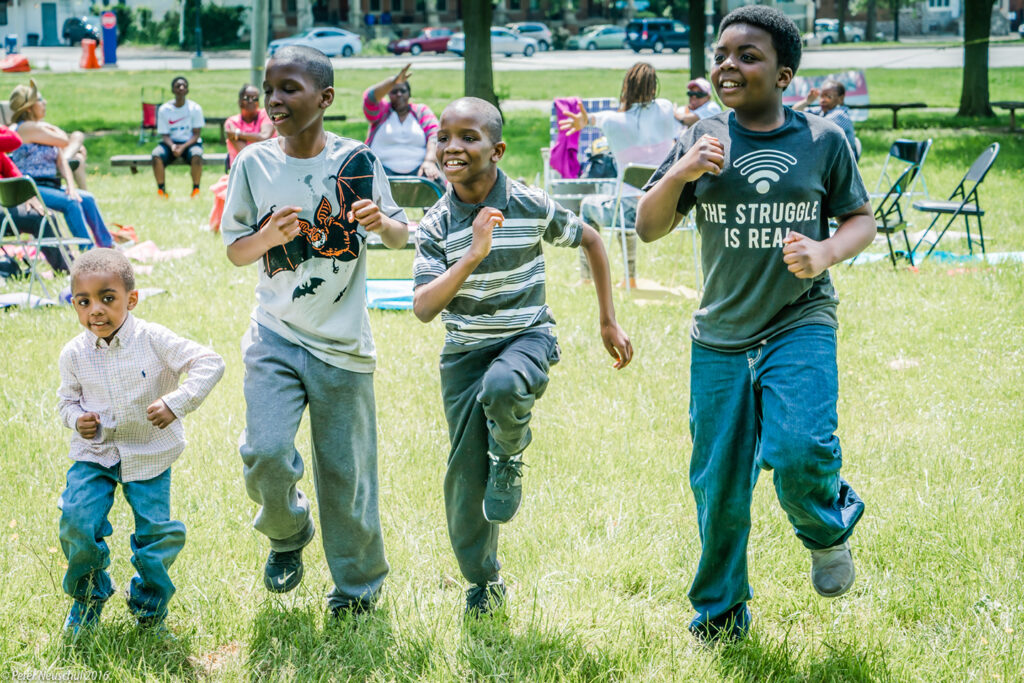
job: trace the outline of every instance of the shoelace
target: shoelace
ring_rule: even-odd
[[[496,488],[503,490],[510,489],[516,478],[522,478],[522,469],[525,465],[520,459],[510,459],[499,463],[495,481]]]

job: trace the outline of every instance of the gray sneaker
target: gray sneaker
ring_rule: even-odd
[[[506,587],[500,576],[497,580],[484,585],[474,585],[467,591],[465,617],[475,617],[491,613],[501,608],[504,603],[506,594]]]
[[[511,456],[506,460],[502,460],[489,452],[489,471],[482,505],[484,518],[490,523],[499,524],[508,522],[515,516],[520,506],[522,495],[522,454]]]
[[[849,541],[838,545],[823,549],[811,551],[812,564],[811,573],[812,584],[817,593],[824,597],[831,598],[841,596],[851,588],[855,579],[855,571]]]

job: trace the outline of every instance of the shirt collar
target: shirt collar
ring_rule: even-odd
[[[485,206],[503,210],[507,209],[511,195],[511,185],[503,171],[498,168],[496,181],[483,202],[476,204],[465,203],[458,199],[453,186],[449,185],[447,192],[447,197],[453,213],[457,221],[461,222],[473,219],[478,211]]]
[[[122,325],[112,338],[108,344],[102,337],[94,336],[94,346],[97,348],[115,348],[124,347],[128,345],[133,335],[136,325],[136,319],[129,311]]]

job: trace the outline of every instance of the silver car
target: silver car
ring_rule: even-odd
[[[546,25],[540,22],[518,22],[507,24],[506,27],[513,32],[526,37],[532,38],[537,41],[537,48],[541,51],[546,51],[552,48],[552,32]]]
[[[361,38],[356,34],[340,28],[332,27],[313,27],[292,36],[271,41],[268,46],[268,56],[273,56],[277,50],[288,45],[306,46],[315,48],[329,56],[337,56],[348,57],[361,52]]]
[[[492,54],[504,54],[507,58],[515,54],[521,54],[526,57],[531,57],[538,49],[538,43],[535,39],[523,36],[501,27],[491,27],[490,32]],[[448,41],[447,50],[463,56],[465,52],[465,35],[462,31],[453,35]]]
[[[596,25],[587,28],[580,35],[571,37],[567,43],[567,48],[571,50],[578,49],[592,50],[601,49],[618,49],[627,47],[626,42],[626,32],[623,27],[611,25]]]

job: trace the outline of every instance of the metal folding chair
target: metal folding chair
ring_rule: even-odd
[[[922,260],[926,260],[933,252],[951,225],[959,218],[963,217],[967,238],[969,254],[973,254],[973,245],[971,237],[970,218],[974,218],[977,224],[978,238],[982,254],[986,253],[981,218],[985,214],[980,205],[978,189],[999,154],[1000,147],[999,143],[992,143],[977,158],[951,194],[948,200],[922,200],[914,202],[912,206],[915,210],[935,214],[932,220],[913,248],[909,256],[912,266],[914,254],[929,235],[938,221],[944,216],[949,217]]]
[[[893,247],[891,236],[897,232],[902,232],[906,247],[905,256],[912,261],[912,251],[907,233],[907,225],[901,205],[901,200],[907,193],[907,189],[913,186],[920,169],[919,164],[911,164],[905,168],[878,205],[874,213],[878,233],[885,234],[887,240],[890,258],[894,267],[897,263],[896,253]]]
[[[15,248],[21,248],[23,260],[29,268],[28,287],[28,301],[31,306],[33,288],[37,282],[46,298],[53,298],[39,270],[41,260],[44,264],[43,248],[56,248],[64,262],[70,265],[73,259],[71,247],[92,245],[92,240],[68,236],[61,228],[59,223],[53,212],[48,210],[41,216],[35,238],[27,240],[22,239],[11,210],[33,198],[44,204],[32,177],[22,176],[14,178],[0,179],[0,205],[3,209],[3,218],[0,222],[0,249],[6,255],[10,256]]]
[[[618,233],[620,238],[624,270],[625,290],[630,291],[630,281],[628,264],[627,241],[627,233],[635,233],[635,226],[627,226],[625,207],[622,202],[624,189],[627,185],[637,190],[641,190],[656,170],[657,166],[630,163],[623,168],[621,177],[617,186],[615,203],[613,213],[616,218],[614,225],[604,227],[613,233]]]
[[[909,197],[923,195],[925,199],[929,198],[928,190],[923,171],[923,167],[933,142],[931,138],[920,142],[907,139],[897,139],[891,146],[884,161],[880,175],[875,187],[869,195],[873,199],[885,197],[894,183],[894,179],[902,175],[906,168],[911,165],[915,165],[919,168],[913,186],[905,189],[902,196]],[[889,164],[894,160],[902,162],[902,166],[893,170],[888,169]],[[916,188],[919,184],[921,189]]]
[[[433,206],[442,195],[441,189],[434,183],[422,176],[397,176],[388,178],[392,197],[396,204],[404,209],[419,209],[426,210]],[[409,221],[409,237],[405,248],[415,248],[415,222]],[[367,239],[367,248],[383,248],[383,244],[377,235],[369,235]]]

